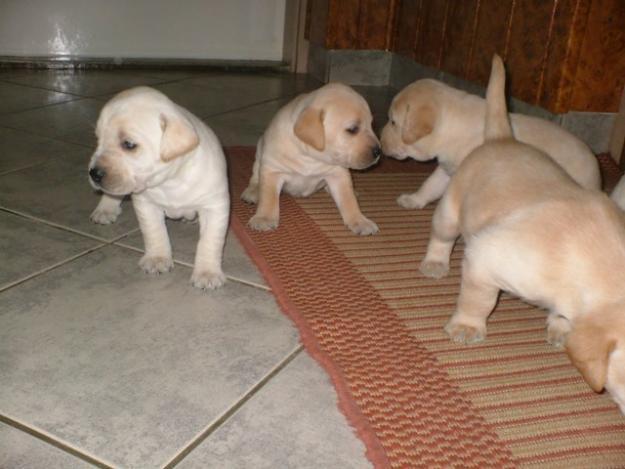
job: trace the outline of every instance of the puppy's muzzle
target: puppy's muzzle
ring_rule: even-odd
[[[372,148],[372,154],[375,161],[377,162],[377,161],[382,155],[382,151],[380,147],[381,146],[376,146]]]
[[[97,184],[100,184],[105,176],[106,176],[106,172],[100,168],[96,166],[89,170],[89,175],[93,182]]]

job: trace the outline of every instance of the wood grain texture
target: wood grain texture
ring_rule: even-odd
[[[570,108],[581,111],[617,112],[621,93],[625,84],[625,0],[593,0],[591,6],[577,70]]]
[[[421,17],[421,24],[419,31],[416,48],[415,59],[420,63],[427,66],[438,68],[440,67],[446,23],[446,16],[449,0],[429,0],[422,3],[420,15]]]
[[[471,57],[476,24],[479,0],[470,0],[460,1],[450,0],[447,15],[445,34],[443,40],[443,48],[441,62],[441,69],[460,77],[465,77]]]

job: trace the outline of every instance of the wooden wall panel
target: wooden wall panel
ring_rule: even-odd
[[[388,50],[390,45],[389,42],[392,36],[387,33],[393,23],[393,17],[395,0],[361,0],[360,4],[358,48],[368,50],[374,49],[381,50]]]
[[[506,53],[504,59],[506,63],[508,79],[507,87],[512,95],[532,104],[538,103],[541,90],[544,69],[552,25],[552,21],[555,5],[555,0],[514,0]]]
[[[443,40],[443,49],[441,65],[441,69],[460,77],[466,76],[467,71],[471,56],[474,35],[477,24],[477,16],[479,0],[466,0],[462,1],[450,0],[450,3],[447,14],[445,33]]]
[[[594,111],[615,111],[625,80],[625,0],[309,0],[311,21],[308,36],[312,42],[328,49],[367,49],[390,50],[413,59],[423,65],[443,70],[465,79],[485,85],[488,80],[493,53],[499,53],[506,62],[509,77],[508,88],[513,96],[559,113],[571,110]]]
[[[589,14],[572,96],[571,107],[576,110],[586,111],[617,112],[621,94],[625,83],[625,0],[593,0]]]
[[[449,0],[427,0],[422,3],[420,14],[421,18],[416,48],[415,60],[424,65],[437,68],[440,66],[446,22],[446,17]]]
[[[395,32],[392,46],[392,50],[404,56],[414,59],[419,28],[420,11],[422,0],[401,0],[397,8],[397,19],[395,23]]]
[[[476,30],[474,39],[472,55],[465,78],[469,80],[478,82],[482,84],[486,84],[490,73],[491,63],[493,54],[497,53],[504,57],[506,49],[509,27],[510,17],[512,10],[513,2],[510,0],[480,0],[479,7]]]
[[[550,108],[553,112],[560,113],[568,110],[574,84],[575,76],[590,7],[591,0],[559,0],[556,4],[552,29],[544,72],[543,83],[538,104],[544,107]]]

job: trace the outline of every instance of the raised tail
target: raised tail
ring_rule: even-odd
[[[509,120],[507,111],[505,95],[505,71],[502,59],[495,53],[492,62],[491,73],[486,93],[486,101],[485,136],[485,141],[508,138],[512,137],[512,131]]]

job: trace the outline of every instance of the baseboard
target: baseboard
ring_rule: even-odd
[[[104,70],[113,69],[142,69],[157,68],[161,69],[196,70],[264,71],[283,72],[290,70],[288,63],[279,61],[251,60],[188,59],[168,58],[129,58],[107,57],[57,56],[34,56],[30,57],[12,56],[0,56],[0,69],[57,69],[80,70],[100,69]]]

